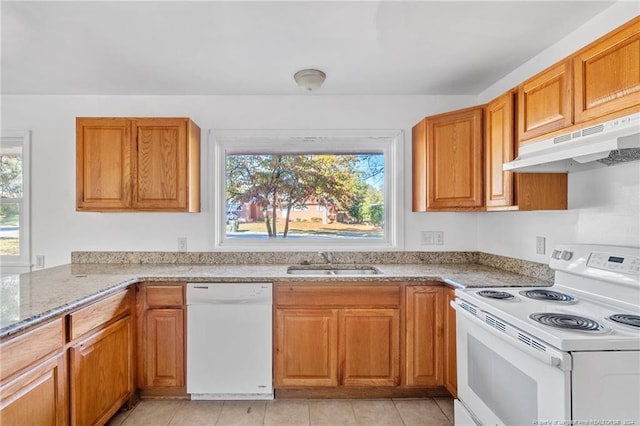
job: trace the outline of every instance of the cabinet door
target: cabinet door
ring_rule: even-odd
[[[444,385],[454,398],[457,397],[457,382],[456,339],[456,320],[455,311],[450,304],[455,298],[455,290],[447,287],[443,289],[444,297],[444,305],[443,309],[444,313]]]
[[[572,76],[571,62],[567,60],[553,66],[521,84],[518,89],[518,139],[520,144],[529,139],[569,126],[573,123],[572,100]]]
[[[483,143],[483,108],[470,108],[427,118],[414,128],[413,139],[413,211],[446,210],[452,211],[479,210],[483,205],[483,159],[482,155]]]
[[[187,142],[188,120],[184,119],[136,119],[133,123],[133,131],[136,142],[137,152],[134,168],[136,177],[133,194],[133,207],[137,209],[174,209],[178,210],[187,208]]]
[[[485,192],[487,208],[512,206],[514,201],[513,196],[513,173],[509,171],[503,171],[503,164],[514,159],[514,133],[513,94],[508,92],[488,104],[486,109],[485,144]]]
[[[131,206],[132,190],[131,160],[133,147],[131,136],[130,120],[117,118],[76,118],[76,202],[77,210],[96,211],[127,209]]]
[[[399,334],[399,309],[345,309],[340,311],[339,326],[339,344],[340,384],[347,386],[397,386],[399,382],[399,367],[400,363]]]
[[[145,319],[144,352],[145,356],[144,369],[144,387],[181,387],[185,385],[184,372],[184,311],[180,309],[152,309],[145,312]]]
[[[276,309],[275,381],[276,387],[321,386],[337,386],[338,332],[338,309]]]
[[[603,116],[629,107],[640,105],[640,18],[638,17],[579,52],[573,59],[575,85],[575,122],[578,123]]]
[[[443,305],[442,286],[407,286],[406,291],[406,368],[406,378],[405,382],[407,386],[443,386],[443,319],[442,309]]]
[[[127,400],[133,392],[133,360],[132,321],[129,315],[89,337],[70,348],[70,387],[71,425],[86,425],[106,422]]]
[[[67,425],[66,379],[64,359],[64,354],[59,354],[31,368],[28,372],[5,384],[0,387],[0,424],[4,426],[43,425]]]

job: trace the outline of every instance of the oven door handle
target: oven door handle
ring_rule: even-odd
[[[548,365],[556,367],[563,371],[570,371],[572,367],[572,362],[570,354],[565,352],[559,351],[546,345],[529,335],[513,327],[509,326],[509,331],[501,331],[486,323],[484,318],[488,315],[482,311],[476,310],[483,318],[474,315],[466,310],[455,301],[451,301],[450,304],[456,311],[456,316],[460,315],[464,318],[479,326],[486,331],[518,348],[518,349],[543,362]],[[535,342],[534,347],[529,343]],[[512,333],[517,334],[517,337],[511,334]]]

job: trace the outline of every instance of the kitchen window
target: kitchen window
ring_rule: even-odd
[[[214,196],[213,209],[214,247],[232,249],[296,250],[313,249],[392,249],[398,247],[401,225],[399,217],[402,182],[397,161],[401,161],[401,131],[323,131],[307,132],[285,131],[212,131],[214,175],[212,183]]]
[[[0,259],[4,270],[10,267],[28,267],[30,263],[29,211],[29,132],[15,132],[3,131],[1,136],[0,153]]]

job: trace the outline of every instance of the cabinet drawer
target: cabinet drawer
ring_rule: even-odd
[[[108,297],[102,300],[89,305],[69,315],[69,339],[74,340],[89,331],[131,310],[131,302],[130,291],[127,290]]]
[[[305,306],[344,307],[395,307],[400,305],[400,285],[308,285],[277,285],[276,290],[276,302],[278,306]]]
[[[180,283],[176,283],[176,285],[146,285],[146,303],[149,308],[166,307],[182,307],[184,304],[184,286]]]
[[[4,380],[5,378],[63,347],[64,343],[64,330],[62,317],[2,343],[0,346],[0,380]]]

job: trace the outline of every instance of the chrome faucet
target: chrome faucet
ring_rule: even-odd
[[[317,254],[320,256],[324,259],[326,263],[331,264],[332,264],[333,260],[333,253],[331,252],[322,252],[322,251]]]

